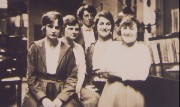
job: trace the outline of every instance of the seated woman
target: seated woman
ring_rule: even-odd
[[[98,107],[144,107],[144,100],[143,95],[140,90],[143,88],[143,84],[147,77],[149,73],[149,69],[151,64],[151,57],[149,49],[144,43],[138,42],[136,41],[138,35],[137,34],[139,28],[139,24],[137,20],[133,17],[124,17],[120,23],[119,24],[119,29],[121,33],[122,42],[117,49],[115,49],[114,53],[115,53],[111,59],[109,66],[111,66],[108,70],[109,72],[108,81],[107,81],[99,101]]]
[[[72,48],[64,43],[58,40],[59,35],[62,30],[63,24],[63,20],[62,16],[59,12],[51,11],[49,12],[48,12],[42,16],[42,30],[45,36],[45,38],[38,41],[33,42],[29,49],[27,59],[28,63],[27,68],[28,69],[27,74],[27,79],[28,89],[29,89],[26,95],[25,96],[22,107],[62,107],[60,106],[67,107],[80,107],[79,103],[78,102],[74,96],[75,92],[75,88],[77,81],[77,67],[75,61],[75,57]]]
[[[112,34],[114,27],[114,21],[113,17],[111,13],[107,11],[101,11],[96,15],[94,23],[95,23],[95,29],[98,36],[98,40],[90,46],[88,50],[87,51],[86,58],[87,62],[87,66],[88,84],[90,84],[85,87],[91,89],[101,94],[103,87],[104,82],[105,84],[106,79],[102,77],[102,74],[105,73],[106,69],[110,66],[106,66],[109,61],[108,60],[111,55],[112,54],[110,50],[113,46]],[[96,83],[98,84],[93,84]]]
[[[67,44],[73,48],[74,56],[75,54],[76,63],[78,70],[78,81],[76,87],[76,92],[78,95],[78,97],[81,102],[83,106],[84,107],[96,107],[98,103],[99,99],[100,96],[96,93],[89,90],[83,87],[84,79],[85,79],[86,69],[85,53],[81,45],[73,41],[79,36],[80,32],[80,26],[77,19],[72,15],[66,15],[63,19],[64,23],[63,32],[64,30],[62,39],[61,37],[60,40]]]

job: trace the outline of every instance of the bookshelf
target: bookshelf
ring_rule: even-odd
[[[163,36],[156,36],[158,37],[149,38],[150,44],[150,48],[153,62],[152,67],[151,74],[154,75],[161,77],[163,77],[171,79],[175,79],[175,80],[179,79],[179,32],[176,32],[169,35]]]

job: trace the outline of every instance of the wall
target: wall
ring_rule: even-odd
[[[28,37],[28,47],[34,40],[34,26],[35,24],[39,24],[40,26],[41,22],[41,19],[42,13],[46,12],[46,11],[50,9],[44,7],[47,7],[47,4],[43,6],[42,7],[42,3],[41,2],[37,0],[38,1],[33,1],[29,0],[29,6],[28,4],[29,8],[28,7],[29,11],[28,10],[29,17],[29,22]]]
[[[95,7],[101,3],[103,4],[103,10],[107,10],[111,12],[114,17],[114,20],[117,20],[118,12],[118,0],[93,0],[92,3],[92,5],[96,6]],[[99,8],[98,9],[99,11]]]

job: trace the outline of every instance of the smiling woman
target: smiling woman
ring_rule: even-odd
[[[140,90],[142,90],[143,85],[149,73],[149,69],[151,64],[151,57],[149,49],[144,43],[137,42],[137,34],[139,27],[137,21],[134,17],[130,17],[126,16],[128,17],[123,17],[122,21],[119,24],[119,29],[121,33],[122,41],[118,48],[117,47],[114,53],[115,53],[111,59],[112,60],[109,68],[109,76],[104,89],[100,98],[100,100],[97,107],[144,107],[145,105],[144,101],[144,97]],[[111,99],[107,98],[108,95]]]
[[[92,85],[90,86],[95,88],[90,89],[95,91],[101,94],[103,87],[98,87],[101,85],[93,84],[99,81],[101,81],[100,84],[105,82],[106,80],[105,78],[98,74],[100,74],[105,73],[107,69],[110,66],[106,66],[107,64],[105,63],[109,62],[108,59],[111,55],[112,54],[110,50],[113,46],[112,33],[114,24],[114,20],[112,14],[108,11],[100,11],[96,16],[94,21],[95,23],[95,28],[97,35],[98,33],[98,38],[97,42],[93,43],[87,51],[87,72],[89,80],[88,83],[90,83],[86,86]]]

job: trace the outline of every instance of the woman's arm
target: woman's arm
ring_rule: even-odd
[[[62,89],[61,93],[58,94],[57,98],[64,102],[66,102],[70,96],[74,94],[75,92],[75,87],[77,83],[77,67],[75,61],[75,57],[73,52],[71,48],[66,54],[67,54],[66,62],[67,66],[65,67],[67,67],[66,71],[67,69],[67,74],[68,76],[65,83],[63,90]]]
[[[38,73],[34,70],[37,70],[36,65],[37,67],[37,48],[35,44],[32,44],[28,51],[27,62],[27,81],[29,89],[36,98],[37,100],[41,101],[46,95],[42,90],[38,88],[38,83],[35,84],[37,76],[35,73]]]

